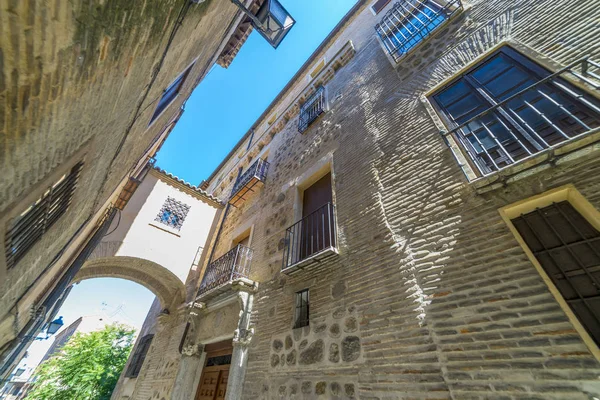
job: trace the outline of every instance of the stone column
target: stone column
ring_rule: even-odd
[[[192,303],[190,308],[188,321],[190,324],[187,334],[181,349],[181,358],[171,397],[172,400],[185,400],[194,399],[202,371],[204,362],[204,345],[196,343],[196,327],[200,320],[202,312],[207,308],[203,303]]]
[[[253,305],[254,295],[256,288],[256,284],[250,286],[243,282],[234,282],[233,289],[237,291],[238,299],[240,303],[240,318],[238,323],[238,327],[235,332],[233,340],[233,349],[225,400],[238,400],[242,398],[242,392],[246,372],[248,355],[248,347],[252,338],[254,333],[254,329],[250,327],[250,318]]]

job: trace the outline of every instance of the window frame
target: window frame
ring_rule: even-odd
[[[191,206],[171,196],[167,196],[153,222],[157,222],[173,230],[180,232],[191,208]],[[166,212],[170,212],[170,216],[165,222],[164,217]],[[171,223],[171,217],[178,217],[175,223]]]
[[[148,126],[150,126],[163,115],[170,106],[177,98],[180,94],[183,86],[186,82],[188,77],[191,70],[195,64],[196,60],[195,60],[189,65],[163,90],[150,119]],[[171,90],[175,88],[175,92],[171,96],[167,97],[171,91]],[[164,103],[162,101],[166,99],[168,100]]]
[[[298,132],[302,134],[306,133],[309,129],[311,125],[315,123],[320,117],[328,111],[328,101],[327,90],[325,86],[319,86],[300,105],[298,115]]]
[[[129,364],[125,373],[125,377],[134,379],[138,377],[141,370],[150,347],[153,341],[154,334],[147,334],[141,337],[130,360]]]
[[[374,26],[378,40],[387,57],[395,67],[400,65],[402,59],[419,47],[424,43],[464,9],[462,0],[443,0],[443,4],[437,0],[396,0],[392,5],[388,4],[382,9],[389,9]],[[431,21],[424,23],[419,18],[413,14],[414,10],[424,7],[431,8],[431,2],[438,9],[433,20],[423,12],[421,10],[418,15],[424,15]],[[403,44],[394,44],[392,48],[386,41],[393,42],[390,36],[398,40],[395,33],[400,33],[406,42]],[[398,27],[407,26],[405,23],[412,25],[416,29],[414,32],[408,31],[411,35],[407,38]],[[402,6],[403,19],[401,19],[394,15],[394,12]],[[440,23],[429,29],[430,23],[440,17],[444,17]],[[393,25],[388,25],[387,21],[392,18],[392,14],[398,22],[394,22]],[[412,20],[414,16],[422,26],[417,28]],[[406,17],[405,4],[410,17]],[[410,45],[410,47],[403,52],[401,50]],[[413,7],[409,10],[407,7]],[[370,8],[372,13],[375,12]]]
[[[297,329],[305,327],[310,325],[310,292],[309,288],[305,288],[294,293],[294,310],[293,329]],[[303,310],[305,310],[305,319],[300,319],[302,318]],[[304,305],[302,302],[304,299],[304,293],[306,298]]]
[[[86,161],[82,159],[69,165],[69,168],[64,170],[50,182],[46,181],[44,186],[34,192],[36,197],[29,196],[21,202],[23,207],[5,222],[2,240],[4,244],[4,258],[6,269],[11,270],[16,267],[55,224],[61,220],[70,208],[73,202]],[[14,247],[18,241],[23,249],[14,259],[9,257],[8,247]],[[32,236],[33,231],[41,229],[37,237]],[[23,225],[19,230],[15,229],[19,224]],[[55,196],[55,190],[60,192]],[[52,207],[53,211],[49,211]]]
[[[539,274],[553,296],[566,315],[573,326],[595,358],[600,362],[600,348],[581,323],[565,300],[560,292],[546,272],[514,225],[512,220],[523,214],[530,212],[538,208],[543,208],[557,202],[568,201],[578,213],[582,215],[595,229],[600,230],[600,213],[571,183],[516,202],[505,206],[498,209],[499,214],[534,267]]]
[[[377,15],[381,13],[391,2],[393,0],[373,0],[369,6],[369,10],[374,14],[372,15]],[[382,7],[377,10],[375,9],[375,5],[381,1],[385,2],[384,3]]]
[[[534,52],[517,42],[511,41],[502,41],[478,57],[454,74],[426,92],[421,98],[434,122],[441,132],[446,144],[451,150],[456,160],[466,176],[469,182],[490,177],[502,171],[513,168],[534,157],[538,157],[546,151],[573,142],[577,135],[546,147],[535,144],[536,140],[525,139],[531,147],[536,147],[535,151],[528,155],[513,162],[485,173],[484,167],[477,165],[468,153],[473,150],[470,144],[468,150],[462,141],[469,139],[463,136],[462,140],[454,130],[460,126],[452,121],[442,105],[434,98],[453,85],[463,80],[468,83],[474,81],[474,78],[467,79],[466,77],[496,56],[501,53],[511,59],[516,67],[523,70],[536,80],[534,85],[563,69],[563,65],[547,62],[542,55]],[[473,86],[471,92],[487,106],[474,117],[487,113],[493,108],[506,100],[499,100],[482,86],[478,87]],[[591,97],[593,103],[598,103],[597,94],[565,76],[558,76],[553,80],[558,80],[568,88]],[[527,136],[532,135],[511,115],[507,121],[502,114],[504,110],[494,111],[503,116],[497,120],[504,122],[508,121],[509,126],[520,134],[525,131]],[[556,88],[555,92],[570,99],[562,90]],[[574,103],[579,110],[582,106],[578,103]]]

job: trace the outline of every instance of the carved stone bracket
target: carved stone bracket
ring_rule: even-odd
[[[193,357],[191,356],[199,357],[202,355],[204,348],[205,347],[201,344],[191,344],[183,346],[181,353],[182,353],[182,355]]]
[[[241,328],[243,329],[236,329],[234,333],[233,344],[233,346],[245,346],[247,347],[250,343],[253,337],[255,332],[254,328],[245,329]]]

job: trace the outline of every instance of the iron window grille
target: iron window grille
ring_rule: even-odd
[[[286,229],[285,243],[282,270],[285,270],[329,251],[337,248],[337,233],[335,221],[335,212],[334,205],[330,203],[329,202]]]
[[[315,121],[321,114],[325,112],[326,103],[324,86],[320,86],[302,105],[300,109],[298,127],[298,131],[302,133],[307,130],[311,123]]]
[[[190,209],[190,206],[178,201],[171,197],[168,197],[154,220],[175,229],[180,230],[185,219]]]
[[[232,354],[227,354],[229,355],[224,355],[211,357],[207,359],[206,363],[206,367],[216,366],[229,365],[231,364],[232,356]]]
[[[562,201],[520,216],[511,221],[529,248],[573,312],[596,343],[600,346],[600,232],[596,229],[567,201]]]
[[[454,14],[463,8],[460,0],[403,0],[395,3],[391,9],[384,15],[382,20],[374,27],[388,54],[397,62],[409,51],[421,42]]]
[[[211,263],[207,266],[199,289],[198,296],[224,285],[236,279],[249,277],[251,262],[253,253],[252,249],[243,245],[238,245],[222,256]]]
[[[268,162],[262,159],[257,159],[236,181],[234,185],[230,196],[229,203],[236,206],[246,199],[246,194],[254,192],[254,189],[257,184],[266,180],[269,164]]]
[[[139,342],[132,357],[125,376],[131,378],[136,378],[139,374],[153,339],[154,334],[149,334],[142,337]]]
[[[149,124],[152,124],[162,113],[175,99],[179,93],[193,66],[193,63],[171,83],[164,91],[152,116]]]
[[[305,289],[300,291],[295,294],[295,301],[294,324],[294,329],[303,327],[309,325],[309,289]]]
[[[12,268],[43,235],[66,211],[71,203],[74,192],[84,163],[80,162],[71,168],[70,172],[64,175],[55,183],[45,191],[43,195],[26,210],[11,221],[5,236],[5,253],[7,268]]]
[[[478,176],[485,176],[530,157],[544,150],[599,130],[600,124],[600,108],[594,97],[568,83],[563,77],[570,74],[596,90],[600,89],[600,75],[590,70],[600,65],[586,58],[579,60],[552,74],[510,48],[502,48],[432,97],[438,112],[452,130],[442,133],[447,143],[447,136],[452,136],[466,154],[467,160]]]

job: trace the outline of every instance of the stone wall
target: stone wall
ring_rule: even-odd
[[[30,307],[47,293],[57,279],[39,280],[64,271],[64,267],[48,270],[50,262],[62,253],[65,264],[73,248],[61,253],[78,231],[101,206],[179,110],[184,101],[209,69],[218,53],[237,11],[236,7],[228,2],[209,0],[199,5],[190,4],[189,0],[165,0],[148,2],[39,0],[25,1],[1,0],[0,5],[0,96],[0,214],[2,243],[6,224],[37,198],[26,198],[35,191],[43,191],[56,182],[55,171],[83,159],[85,163],[69,210],[44,235],[15,267],[6,271],[4,257],[0,255],[0,348],[13,339],[30,318]],[[151,117],[165,88],[196,59],[179,97],[150,125]],[[177,19],[183,16],[183,20],[172,37]],[[28,298],[15,306],[27,294]]]
[[[498,213],[499,208],[570,182],[596,207],[600,209],[600,161],[596,151],[481,195],[466,180],[420,97],[498,44],[508,40],[535,56],[565,65],[586,53],[600,59],[594,22],[600,14],[593,1],[465,1],[465,10],[394,68],[379,45],[373,26],[378,19],[364,6],[335,39],[341,41],[353,40],[357,55],[327,84],[329,110],[302,135],[297,130],[296,117],[269,141],[269,175],[263,188],[240,207],[229,212],[215,254],[226,251],[238,226],[254,224],[251,246],[254,250],[251,278],[260,282],[252,322],[256,331],[250,350],[243,397],[247,399],[289,398],[434,399],[587,399],[600,394],[599,365]],[[319,265],[317,269],[288,276],[281,273],[285,228],[295,222],[298,177],[330,157],[339,236],[339,255]],[[310,288],[310,328],[292,329],[294,291]],[[343,359],[343,348],[350,343],[360,354]],[[354,317],[358,324],[355,332],[344,332],[345,323]],[[332,337],[332,329],[337,323],[340,337]],[[227,164],[215,176],[227,175]]]

